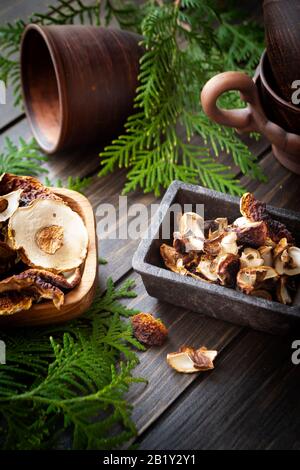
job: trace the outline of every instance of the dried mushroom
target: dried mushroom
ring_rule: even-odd
[[[250,267],[256,267],[264,265],[264,260],[261,256],[260,252],[258,250],[248,247],[246,248],[245,248],[241,254],[240,260],[241,268]]]
[[[256,222],[249,222],[244,225],[241,225],[233,229],[237,236],[237,240],[238,244],[243,245],[254,247],[258,247],[265,244],[267,237],[268,232],[267,227],[264,221],[260,221]]]
[[[223,255],[219,258],[217,268],[217,274],[220,281],[221,285],[230,287],[234,287],[236,283],[236,277],[238,272],[240,268],[240,260],[239,256],[234,254],[230,253]]]
[[[15,292],[11,292],[7,294],[0,296],[0,316],[11,315],[31,308],[33,300],[31,296],[27,295],[23,295]]]
[[[266,223],[268,231],[268,235],[274,242],[278,242],[282,238],[286,237],[289,243],[294,241],[292,234],[288,230],[283,223],[273,219],[266,209],[266,204],[260,201],[256,200],[253,194],[249,193],[245,193],[241,198],[240,203],[240,210],[242,215],[250,221],[254,222],[259,221],[263,221]]]
[[[87,250],[88,238],[87,231],[81,217],[62,201],[47,199],[37,199],[28,206],[18,208],[9,221],[8,230],[8,242],[13,249],[18,250],[23,261],[29,266],[47,269],[57,272],[69,271],[81,265],[86,256]]]
[[[182,216],[180,239],[178,232],[174,234],[174,248],[164,244],[161,248],[161,254],[166,266],[173,271],[186,276],[191,276],[200,281],[204,281],[236,289],[248,295],[259,297],[268,300],[275,300],[288,305],[293,303],[293,297],[299,283],[300,276],[300,249],[293,244],[294,240],[292,235],[283,223],[273,219],[267,209],[265,204],[259,201],[250,193],[245,193],[240,199],[240,208],[241,216],[230,223],[226,217],[220,217],[213,220],[204,221],[204,237],[202,241],[202,231],[197,231],[201,221],[197,215],[192,213]],[[188,234],[198,234],[202,244],[197,246],[197,251],[191,251],[187,257],[187,241],[181,236],[188,233],[187,225],[195,227]],[[187,361],[191,360],[183,357]]]
[[[31,295],[36,301],[40,301],[42,299],[52,300],[56,308],[59,309],[62,305],[64,301],[64,293],[57,287],[48,282],[40,275],[38,270],[28,270],[19,274],[11,276],[0,282],[0,295],[11,292],[16,292]]]
[[[288,276],[294,276],[300,274],[300,249],[294,246],[290,246],[285,249],[276,257],[275,262],[275,267],[276,271],[280,274],[284,274]]]
[[[268,286],[267,281],[272,280],[272,282],[278,280],[279,276],[277,272],[272,267],[266,266],[261,266],[257,267],[251,267],[243,268],[238,272],[237,277],[237,285],[240,290],[246,294],[250,294],[254,290],[263,288]]]
[[[217,355],[217,351],[213,350],[209,350],[204,346],[198,349],[195,349],[190,347],[182,346],[178,352],[170,353],[167,356],[167,361],[170,366],[178,372],[185,373],[192,373],[210,370],[214,368],[213,362]]]
[[[204,220],[199,214],[191,212],[187,212],[182,215],[180,219],[179,226],[179,231],[174,233],[174,246],[182,252],[199,251],[203,251],[204,235]]]
[[[8,220],[13,214],[17,209],[19,206],[20,197],[22,192],[22,190],[17,190],[2,196],[0,196],[0,222],[4,222]]]
[[[19,201],[21,206],[26,206],[30,204],[33,200],[38,199],[46,199],[61,200],[61,198],[35,178],[28,176],[20,176],[7,173],[3,173],[0,178],[0,197],[12,192],[19,190],[21,191],[21,193]]]
[[[263,260],[263,265],[268,266],[273,266],[273,256],[272,252],[273,250],[272,246],[261,246],[263,247],[259,247],[258,249],[260,256]]]
[[[280,277],[277,287],[276,292],[276,293],[278,301],[284,304],[288,305],[292,303],[292,299],[288,289],[288,277],[284,275]]]
[[[131,317],[131,321],[133,329],[133,333],[136,338],[142,343],[148,346],[161,346],[165,341],[167,339],[168,331],[164,324],[159,320],[154,318],[152,314],[146,313],[140,313]]]

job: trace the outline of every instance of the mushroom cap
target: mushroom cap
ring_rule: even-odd
[[[259,251],[253,248],[249,247],[245,248],[241,254],[240,260],[242,269],[243,268],[248,267],[256,267],[264,265],[264,260],[262,259]]]
[[[261,266],[257,267],[248,267],[240,269],[237,275],[237,285],[242,292],[249,294],[253,291],[259,289],[264,289],[267,281],[271,280],[278,281],[279,276],[275,269],[269,266]]]
[[[19,250],[22,260],[28,265],[34,267],[51,270],[57,272],[70,271],[81,265],[86,256],[88,243],[88,236],[86,228],[81,217],[62,201],[49,199],[37,199],[28,206],[24,207],[19,207],[10,219],[8,227],[8,240],[13,249]]]

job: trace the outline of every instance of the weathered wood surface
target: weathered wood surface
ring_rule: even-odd
[[[169,340],[164,347],[151,349],[144,353],[140,353],[140,363],[135,371],[135,375],[147,377],[149,385],[137,384],[130,390],[128,398],[134,406],[133,416],[139,433],[138,441],[141,448],[156,449],[168,448],[181,449],[212,448],[300,448],[299,387],[300,367],[292,366],[290,358],[292,337],[279,338],[241,328],[166,304],[150,297],[146,293],[139,276],[132,272],[131,265],[132,256],[138,244],[139,240],[114,240],[106,239],[99,242],[100,256],[108,260],[108,264],[99,268],[101,290],[105,288],[105,282],[108,276],[112,276],[115,282],[121,282],[128,277],[136,279],[138,297],[129,301],[129,305],[138,309],[151,312],[162,319],[169,328]],[[65,182],[68,176],[93,176],[92,184],[86,192],[95,211],[100,203],[109,203],[118,206],[119,196],[124,183],[125,172],[121,171],[101,179],[96,176],[99,166],[99,148],[89,149],[78,149],[65,155],[50,157],[48,165],[50,179],[54,181],[59,177]],[[263,140],[249,143],[269,178],[268,184],[261,184],[243,177],[242,181],[247,189],[255,192],[256,196],[274,205],[299,210],[299,197],[300,177],[293,175],[282,167],[273,157],[268,144]],[[215,371],[198,375],[180,375],[169,369],[165,361],[167,352],[174,350],[184,342],[197,346],[203,344],[219,350]],[[5,108],[0,107],[0,152],[6,135],[16,141],[20,135],[29,139],[30,133],[26,120],[21,118],[15,125],[10,126],[11,120],[18,116],[10,101]],[[34,2],[3,0],[0,6],[0,21],[11,20],[20,16],[19,4],[30,14],[34,9]],[[153,195],[136,192],[128,197],[128,205],[138,202],[148,205],[158,201]],[[122,217],[115,222],[121,228],[127,221]],[[223,155],[220,160],[230,162],[230,157]]]

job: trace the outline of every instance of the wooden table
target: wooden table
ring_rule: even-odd
[[[139,277],[131,269],[131,260],[139,240],[108,240],[100,242],[100,256],[108,260],[107,266],[100,266],[100,285],[104,290],[106,278],[110,275],[117,284],[128,278],[135,278],[138,297],[128,303],[131,307],[150,312],[161,318],[169,328],[169,340],[164,347],[150,350],[140,354],[140,363],[135,373],[150,380],[147,386],[139,384],[133,386],[128,398],[134,406],[133,417],[138,429],[137,441],[141,449],[300,449],[300,367],[291,363],[292,341],[300,338],[294,335],[287,337],[275,337],[216,320],[160,302],[148,296]],[[117,205],[120,192],[124,183],[124,170],[99,180],[97,173],[99,166],[99,148],[89,150],[77,150],[63,157],[59,155],[51,157],[48,166],[50,178],[66,180],[67,176],[93,176],[92,183],[86,192],[94,208],[105,202]],[[242,183],[259,198],[272,205],[299,210],[300,177],[292,174],[280,165],[274,158],[267,142],[262,139],[258,142],[248,140],[252,151],[259,157],[260,163],[269,179],[267,185],[242,177]],[[183,343],[198,346],[204,344],[208,347],[220,351],[214,371],[197,375],[180,375],[166,365],[166,353],[177,349]],[[19,136],[30,138],[30,132],[23,112],[12,107],[12,100],[9,92],[7,106],[0,106],[0,146],[3,146],[4,138],[8,136],[16,141]],[[14,19],[46,6],[50,0],[2,0],[0,8],[0,23]],[[158,201],[152,194],[147,195],[137,192],[129,196],[128,204],[139,202],[147,205]],[[221,161],[230,161],[230,156],[222,155]],[[117,220],[118,227],[123,224],[123,220]]]

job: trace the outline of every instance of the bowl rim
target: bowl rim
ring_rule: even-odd
[[[269,94],[270,95],[283,106],[287,108],[292,111],[300,114],[300,107],[298,107],[288,102],[279,96],[269,84],[266,77],[264,67],[265,67],[265,63],[268,59],[267,51],[266,48],[262,54],[259,65],[259,74],[261,81],[263,85],[266,89]]]
[[[244,303],[257,308],[262,308],[291,317],[300,318],[300,305],[285,305],[275,301],[271,301],[257,297],[249,296],[239,291],[222,286],[213,284],[202,283],[191,277],[183,276],[173,272],[164,267],[158,267],[146,261],[145,260],[154,239],[147,236],[151,233],[156,234],[159,230],[160,226],[179,190],[183,190],[201,194],[225,201],[229,204],[239,205],[239,198],[195,185],[185,183],[175,180],[169,187],[165,194],[157,211],[144,237],[141,241],[133,257],[132,264],[133,269],[138,273],[160,278],[163,276],[167,280],[179,282],[187,287],[196,287],[204,292],[208,292],[224,299],[224,297],[235,302]],[[275,216],[283,217],[287,217],[291,220],[300,221],[300,214],[294,211],[267,205],[268,211]]]

